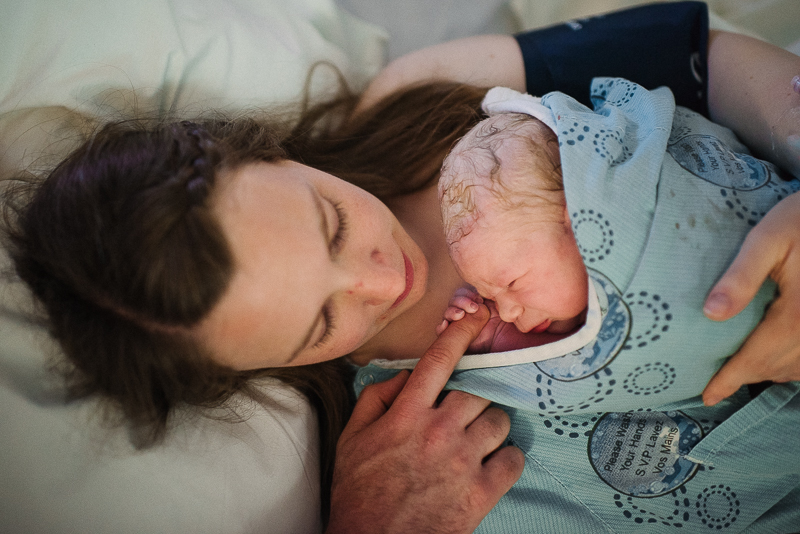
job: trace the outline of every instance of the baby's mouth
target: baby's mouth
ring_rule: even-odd
[[[552,322],[550,319],[547,319],[541,323],[530,330],[530,332],[535,333],[540,333],[546,331],[550,326]]]

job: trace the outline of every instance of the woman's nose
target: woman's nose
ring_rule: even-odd
[[[398,267],[391,264],[388,257],[378,250],[373,250],[365,261],[361,262],[355,271],[347,293],[363,300],[365,304],[380,305],[389,302],[393,302],[405,291],[406,277],[404,263]]]

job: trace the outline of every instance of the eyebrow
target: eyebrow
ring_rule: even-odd
[[[319,228],[325,242],[329,240],[330,231],[322,199],[317,191],[308,183],[308,192],[311,194],[312,199],[317,211],[318,217]],[[298,357],[300,352],[308,346],[319,322],[322,316],[324,321],[324,315],[321,310],[310,326],[307,332],[286,363],[290,363]]]

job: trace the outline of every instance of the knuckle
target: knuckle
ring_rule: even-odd
[[[443,370],[449,367],[449,363],[451,359],[451,351],[449,350],[438,341],[444,338],[440,338],[425,352],[425,357],[430,367]],[[458,326],[459,322],[453,322],[448,327],[448,331]]]
[[[506,412],[499,408],[495,407],[489,407],[481,416],[481,417],[487,426],[491,436],[504,436],[508,434],[511,425],[510,418]]]
[[[459,450],[455,446],[455,437],[450,429],[443,425],[439,424],[435,424],[428,427],[424,435],[424,439],[422,443],[423,454],[427,456],[443,456],[442,451],[446,450],[450,451],[454,449]],[[458,456],[456,455],[447,455],[450,456]]]
[[[464,473],[471,472],[475,461],[474,456],[468,452],[466,448],[461,448],[453,454],[450,455],[450,471],[454,473]]]
[[[501,449],[502,454],[500,457],[499,467],[506,476],[515,478],[519,476],[524,467],[525,461],[525,455],[522,450],[514,446],[508,446]]]

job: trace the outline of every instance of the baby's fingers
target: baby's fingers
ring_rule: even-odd
[[[444,315],[445,320],[449,322],[457,321],[461,319],[465,316],[465,312],[462,308],[451,306],[445,310]]]
[[[479,304],[474,299],[464,296],[456,294],[450,301],[448,310],[451,309],[458,309],[470,313],[475,313],[479,308]]]
[[[482,304],[484,300],[476,290],[470,286],[464,286],[457,289],[454,293],[454,298],[461,297],[465,297],[477,303],[478,304]]]

